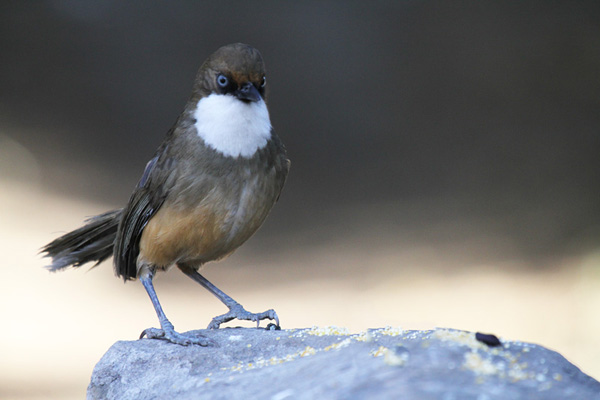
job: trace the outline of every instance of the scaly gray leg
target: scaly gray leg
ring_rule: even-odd
[[[176,332],[173,325],[167,318],[161,306],[152,283],[153,275],[153,271],[147,268],[142,268],[142,269],[139,279],[145,288],[155,309],[162,329],[152,328],[145,329],[140,336],[140,339],[145,336],[151,339],[163,339],[175,344],[183,345],[185,346],[195,344],[202,346],[208,346],[211,342],[206,338],[187,335]]]
[[[276,328],[279,328],[279,320],[275,311],[271,309],[261,313],[251,313],[245,310],[242,305],[234,300],[206,279],[193,268],[183,265],[178,265],[181,271],[208,290],[220,300],[229,308],[229,312],[213,318],[207,329],[218,329],[221,324],[230,321],[234,319],[256,321],[258,328],[261,320],[266,319],[275,320],[276,324]]]

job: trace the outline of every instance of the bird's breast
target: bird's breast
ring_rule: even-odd
[[[202,264],[209,261],[221,258],[231,253],[251,236],[262,224],[277,198],[272,173],[260,173],[250,168],[245,168],[235,177],[228,177],[209,183],[210,188],[206,189],[207,182],[194,182],[185,187],[176,188],[180,195],[172,194],[145,227],[140,240],[140,258],[157,266],[166,268],[175,263]]]

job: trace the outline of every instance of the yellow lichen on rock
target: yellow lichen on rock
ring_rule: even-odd
[[[482,358],[478,353],[474,352],[467,352],[464,356],[464,361],[463,366],[468,369],[471,370],[477,374],[486,375],[491,375],[500,373],[498,367],[489,360]]]
[[[380,357],[385,355],[389,350],[389,349],[383,346],[379,346],[379,348],[370,352],[370,354],[374,357]]]
[[[404,330],[400,327],[397,327],[387,326],[384,328],[375,330],[374,332],[381,335],[392,336],[398,336],[403,334]]]
[[[362,331],[357,334],[354,337],[353,335],[353,339],[359,342],[369,342],[373,341],[373,336],[370,331],[366,330],[367,331]]]
[[[347,336],[351,334],[348,329],[344,327],[330,326],[323,327],[313,326],[312,328],[305,330],[300,331],[299,334],[305,334],[315,336]]]
[[[350,339],[343,340],[343,341],[331,344],[331,345],[327,346],[322,350],[326,351],[336,349],[338,350],[349,345],[350,345],[351,341]]]
[[[312,347],[308,346],[298,354],[300,355],[298,356],[303,357],[308,356],[316,354],[317,350]]]
[[[473,349],[489,349],[487,346],[476,340],[474,333],[462,331],[446,329],[437,329],[432,333],[430,337],[444,342],[454,342],[460,345],[464,345],[472,348]]]

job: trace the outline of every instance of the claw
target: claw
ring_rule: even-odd
[[[139,339],[143,339],[145,335],[146,336],[149,338],[158,338],[158,333],[149,333],[150,330],[155,330],[155,328],[148,328],[144,330],[140,333]],[[164,335],[164,332],[163,333]]]

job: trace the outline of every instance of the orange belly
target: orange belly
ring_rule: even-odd
[[[191,266],[198,266],[209,261],[220,259],[231,253],[251,236],[261,225],[274,203],[274,198],[266,198],[257,192],[258,185],[250,183],[246,185],[246,190],[242,190],[240,195],[231,197],[216,189],[198,203],[184,206],[180,203],[165,203],[150,220],[144,229],[140,241],[140,250],[138,258],[138,267],[142,262],[152,264],[159,268],[165,269],[176,263],[185,263]]]
[[[155,214],[145,227],[140,240],[140,248],[139,259],[165,269],[175,263],[191,260],[200,260],[204,262],[227,255],[222,253],[226,240],[227,233],[223,228],[226,215],[222,215],[207,207],[196,207],[191,210],[183,210],[172,207],[163,207]]]

